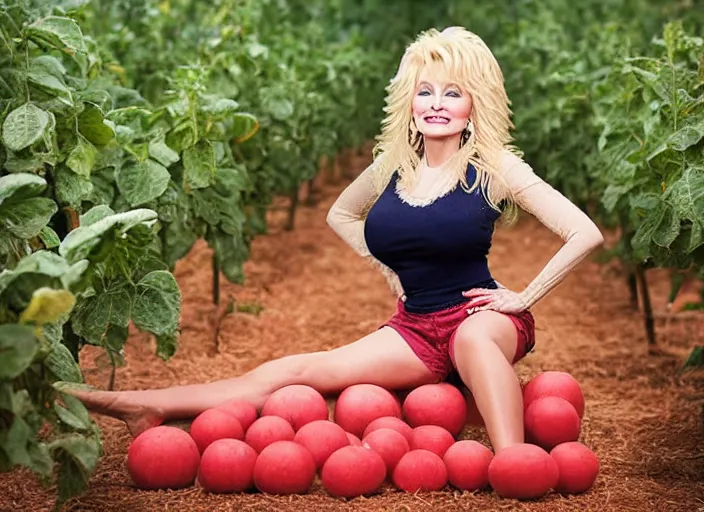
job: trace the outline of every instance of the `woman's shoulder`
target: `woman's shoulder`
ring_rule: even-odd
[[[542,180],[534,171],[531,165],[525,159],[521,151],[511,147],[506,147],[501,153],[499,159],[499,171],[503,180],[508,188],[515,194],[534,184],[538,183]]]
[[[498,160],[499,166],[499,171],[504,174],[528,169],[532,171],[529,164],[524,159],[523,152],[512,146],[507,146],[501,150]]]

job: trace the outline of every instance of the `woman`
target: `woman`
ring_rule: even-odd
[[[359,254],[380,267],[399,299],[397,312],[383,327],[352,343],[333,350],[289,356],[267,362],[244,375],[223,381],[155,390],[112,392],[75,392],[91,410],[124,419],[133,435],[166,420],[190,417],[230,399],[246,399],[259,408],[273,391],[290,384],[306,384],[327,395],[358,383],[372,383],[396,391],[443,380],[454,371],[473,394],[495,452],[524,441],[522,394],[513,365],[534,346],[534,322],[529,309],[565,277],[588,253],[604,241],[599,230],[585,214],[546,183],[510,148],[510,109],[498,63],[480,38],[460,27],[425,31],[408,47],[389,86],[384,119],[374,162],[340,195],[327,216],[330,227]],[[489,273],[487,261],[495,221],[501,216],[513,218],[517,206],[537,217],[566,242],[537,277],[519,294],[498,285]]]

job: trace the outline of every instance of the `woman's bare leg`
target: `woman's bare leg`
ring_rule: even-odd
[[[207,383],[150,390],[108,392],[104,391],[71,391],[73,395],[81,399],[89,410],[121,419],[126,422],[133,436],[164,421],[191,418],[203,411],[233,399],[247,400],[259,410],[273,391],[288,385],[299,384],[309,385],[324,394],[336,393],[353,384],[362,383],[376,384],[389,389],[406,389],[434,381],[433,375],[395,330],[385,327],[350,344],[332,350],[292,355],[269,361],[241,376]]]
[[[471,392],[483,419],[495,453],[512,445],[524,442],[523,403],[520,383],[511,363],[515,355],[517,340],[517,334],[515,326],[511,319],[504,315],[493,311],[483,311],[474,314],[462,322],[455,336],[454,353],[458,373]]]

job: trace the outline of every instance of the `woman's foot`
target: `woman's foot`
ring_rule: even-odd
[[[163,411],[134,402],[125,397],[125,393],[121,392],[66,390],[65,392],[79,399],[89,411],[112,417],[124,421],[133,438],[144,431],[162,424],[164,420]]]

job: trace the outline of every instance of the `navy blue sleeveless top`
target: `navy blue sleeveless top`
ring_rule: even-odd
[[[413,206],[403,202],[395,191],[399,173],[395,172],[387,186],[370,210],[365,223],[364,233],[367,246],[372,255],[391,269],[398,275],[406,295],[405,310],[414,313],[434,312],[467,301],[462,292],[476,287],[498,288],[489,270],[487,256],[491,245],[495,222],[500,215],[485,199],[479,186],[469,194],[459,184],[448,194],[425,206]],[[475,167],[468,165],[467,183],[473,183],[476,173]]]

